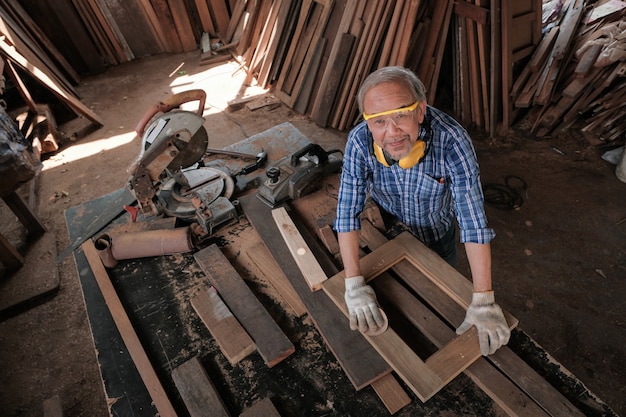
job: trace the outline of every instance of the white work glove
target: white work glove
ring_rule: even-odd
[[[382,315],[377,302],[375,293],[372,287],[366,284],[363,276],[360,275],[345,279],[345,300],[349,313],[351,331],[358,329],[364,333],[370,331],[375,331],[384,325],[385,321]]]
[[[483,292],[473,292],[472,301],[466,312],[465,321],[457,328],[456,333],[460,335],[475,325],[477,329],[481,353],[484,356],[495,353],[498,348],[508,343],[510,335],[510,331],[501,308],[495,302],[494,291],[487,291]]]

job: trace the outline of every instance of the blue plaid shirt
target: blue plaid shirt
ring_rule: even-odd
[[[477,158],[469,134],[452,117],[428,105],[425,118],[430,122],[431,131],[421,126],[419,136],[428,142],[427,154],[421,162],[409,169],[404,169],[395,164],[388,168],[376,160],[371,144],[373,140],[365,122],[360,123],[349,133],[343,161],[336,219],[334,225],[337,232],[348,232],[361,229],[360,217],[365,205],[368,194],[385,210],[407,225],[420,240],[427,244],[431,244],[441,239],[454,223],[455,215],[459,225],[461,242],[488,243],[495,237],[495,233],[487,224]]]

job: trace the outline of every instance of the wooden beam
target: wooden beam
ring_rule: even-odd
[[[145,351],[142,346],[122,303],[111,281],[91,239],[88,239],[81,247],[85,255],[118,330],[131,357],[149,393],[158,412],[161,417],[177,417],[177,414],[171,404]]]

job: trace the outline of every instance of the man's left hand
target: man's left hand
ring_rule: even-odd
[[[473,292],[472,301],[467,310],[465,319],[461,325],[457,328],[456,333],[460,335],[475,325],[477,329],[481,353],[484,356],[495,353],[498,348],[508,343],[510,335],[510,331],[501,308],[495,302],[494,291],[487,291],[485,292]]]

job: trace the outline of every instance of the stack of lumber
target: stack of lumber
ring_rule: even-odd
[[[425,84],[429,103],[435,103],[447,48],[449,32],[453,34],[452,50],[454,77],[455,112],[464,122],[482,128],[488,128],[501,101],[492,96],[489,86],[493,72],[490,66],[491,40],[489,0],[427,2],[414,0],[360,2],[355,0],[310,0],[296,3],[273,0],[259,0],[265,13],[256,14],[265,24],[254,24],[250,38],[255,40],[242,60],[248,72],[248,80],[255,78],[262,87],[274,86],[274,93],[287,105],[302,114],[309,115],[318,125],[343,130],[350,128],[359,118],[356,100],[358,89],[365,77],[375,69],[390,65],[399,65],[413,69]]]
[[[33,143],[40,143],[34,146],[41,152],[51,152],[57,150],[63,136],[57,129],[56,118],[48,103],[38,102],[38,97],[34,97],[29,89],[27,80],[34,79],[76,114],[83,116],[98,128],[103,125],[100,118],[81,102],[72,84],[78,83],[78,76],[72,68],[44,34],[38,31],[36,25],[32,24],[24,10],[15,2],[4,0],[0,4],[0,74],[6,74],[16,88],[25,104],[24,111],[16,111],[24,117],[18,120],[22,133]]]
[[[511,92],[516,108],[530,108],[529,117],[534,117],[533,132],[539,137],[544,137],[555,131],[581,124],[581,131],[589,133],[588,137],[610,142],[624,136],[626,129],[625,107],[626,97],[626,84],[624,80],[626,73],[626,25],[623,20],[626,13],[626,2],[612,0],[591,4],[582,0],[572,0],[563,7],[559,23],[547,31],[531,58],[518,77]]]

